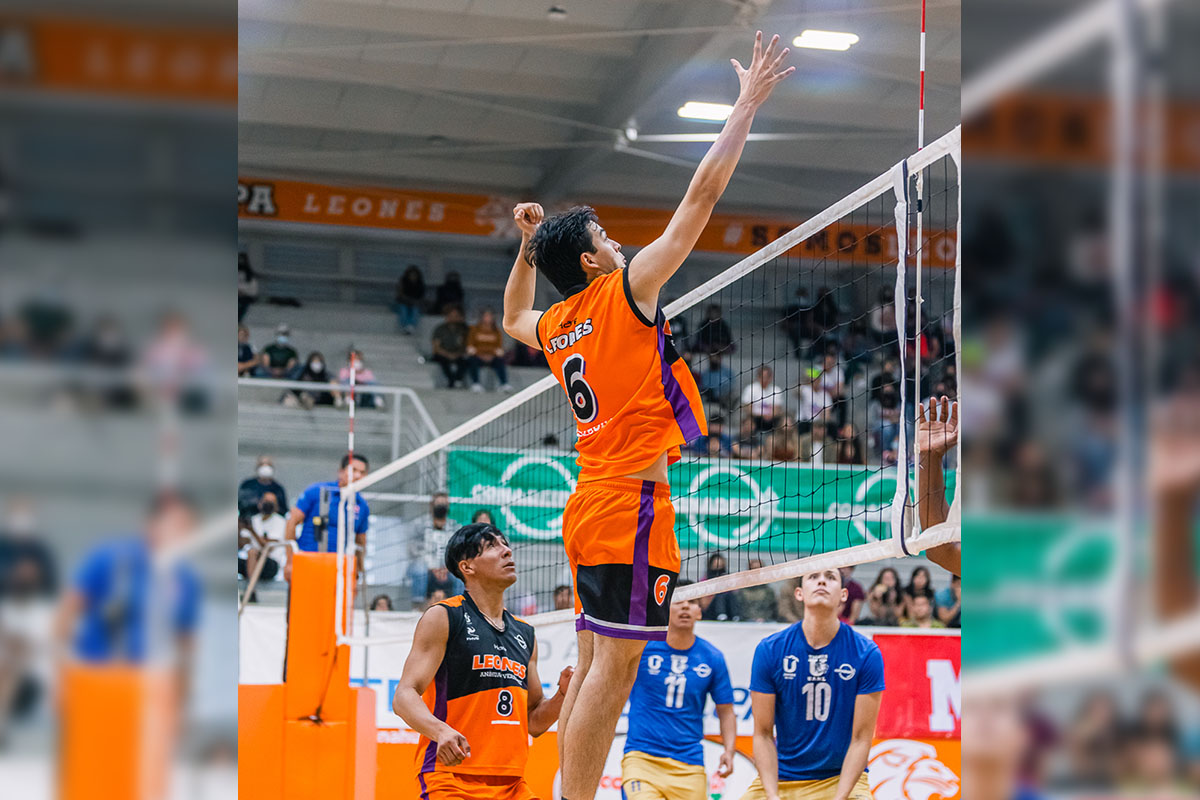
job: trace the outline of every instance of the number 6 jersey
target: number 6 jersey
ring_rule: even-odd
[[[626,268],[599,277],[544,312],[537,325],[538,338],[553,373],[566,392],[577,422],[579,481],[589,481],[632,475],[650,466],[667,450],[670,464],[679,459],[679,446],[708,433],[698,389],[687,365],[675,350],[661,307],[653,320],[647,319],[633,301]]]
[[[446,772],[493,777],[523,777],[528,753],[527,672],[535,643],[533,627],[504,610],[504,631],[498,631],[478,609],[468,593],[441,601],[449,616],[449,629],[445,655],[423,698],[433,714],[467,738],[472,755],[458,765],[449,767],[437,761],[437,742],[421,736],[416,755],[419,773]]]

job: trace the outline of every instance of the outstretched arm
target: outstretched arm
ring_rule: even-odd
[[[544,218],[544,211],[538,203],[522,203],[513,208],[514,219],[522,232],[522,242],[504,292],[504,303],[503,328],[512,337],[532,347],[541,348],[537,336],[537,324],[541,314],[533,310],[536,284],[536,272],[527,257],[527,250],[531,237]]]
[[[739,160],[757,108],[767,99],[775,85],[794,72],[794,66],[777,73],[789,50],[777,51],[778,35],[774,36],[764,51],[761,30],[756,35],[750,68],[743,68],[739,62],[732,60],[740,85],[739,97],[720,134],[698,167],[685,195],[663,234],[637,254],[628,267],[628,278],[634,299],[647,317],[652,318],[661,288],[680,266],[691,251],[707,223],[715,205],[725,189]]]
[[[855,704],[851,742],[844,758],[834,796],[835,800],[848,800],[858,781],[863,775],[866,769],[875,732],[877,719],[881,703],[881,691],[869,694],[858,695]]]
[[[752,748],[755,765],[767,800],[779,800],[778,756],[774,733],[775,707],[776,695],[751,691],[751,697],[754,727]]]

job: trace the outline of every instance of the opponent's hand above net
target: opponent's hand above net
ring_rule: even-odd
[[[740,82],[739,102],[744,102],[756,108],[766,100],[775,86],[795,71],[795,67],[789,67],[782,71],[778,71],[791,49],[785,48],[777,52],[779,36],[774,35],[764,51],[762,44],[762,31],[756,33],[752,58],[749,67],[743,67],[737,59],[730,59]]]

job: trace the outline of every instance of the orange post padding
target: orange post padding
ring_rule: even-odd
[[[352,689],[354,714],[351,723],[350,751],[347,760],[353,767],[348,776],[350,780],[345,795],[349,800],[374,800],[377,768],[377,732],[375,720],[376,697],[374,690],[367,688]]]
[[[168,670],[117,664],[74,664],[64,668],[61,678],[60,800],[93,800],[98,797],[128,800],[157,800],[165,796],[168,774],[172,761],[178,703],[175,674]]]
[[[350,712],[349,667],[349,646],[335,646],[334,620],[336,597],[336,555],[331,553],[302,553],[293,555],[292,582],[289,603],[285,683],[287,688],[285,700],[285,717],[290,720],[306,718],[318,712],[323,721],[346,721]],[[347,580],[353,581],[354,559],[346,558]]]
[[[285,690],[283,684],[273,685],[238,685],[239,774],[239,796],[265,800],[284,800],[283,787],[284,744],[283,740],[284,724],[283,710]]]

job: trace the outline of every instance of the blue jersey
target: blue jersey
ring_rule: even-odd
[[[643,651],[636,681],[631,691],[625,752],[638,751],[652,756],[670,758],[690,765],[703,765],[703,714],[707,697],[711,696],[715,705],[733,703],[733,693],[725,660],[721,652],[708,642],[698,637],[688,650],[675,650],[664,641],[650,641]]]
[[[750,691],[776,695],[775,717],[779,781],[823,780],[838,776],[851,740],[855,704],[858,695],[875,693],[884,689],[883,661],[878,646],[845,623],[827,646],[818,650],[809,646],[800,622],[761,641],[754,652]]]
[[[335,551],[338,522],[338,508],[340,501],[340,488],[336,480],[312,484],[302,493],[295,503],[295,507],[304,513],[305,517],[302,530],[297,540],[299,550],[313,552],[318,551],[318,543],[312,520],[320,511],[320,498],[322,489],[327,489],[329,497],[325,512],[327,516],[326,535],[326,547],[329,552]],[[356,534],[364,534],[368,531],[369,509],[366,502],[361,495],[356,495],[356,510],[354,530]]]
[[[152,551],[144,538],[136,537],[104,543],[90,552],[78,569],[72,584],[83,600],[74,644],[77,657],[88,662],[127,661],[139,663],[151,655],[151,629],[164,628],[177,636],[192,633],[197,628],[202,589],[199,578],[189,565],[179,562],[160,575],[155,574]]]

